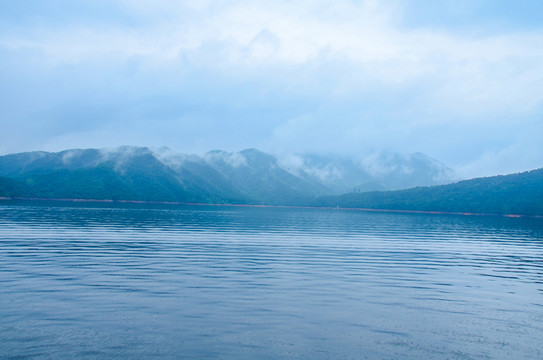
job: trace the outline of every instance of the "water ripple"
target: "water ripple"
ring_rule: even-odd
[[[321,359],[337,358],[472,359],[541,359],[540,340],[543,336],[543,222],[539,219],[380,213],[308,209],[187,206],[125,206],[37,204],[15,204],[7,202],[0,207],[0,358],[76,358],[99,359],[122,358]]]

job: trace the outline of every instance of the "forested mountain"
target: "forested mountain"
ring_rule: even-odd
[[[202,174],[194,173],[189,169],[184,169],[182,173],[178,173],[157,159],[148,148],[123,147],[112,151],[107,151],[93,149],[79,150],[69,150],[57,153],[33,152],[0,157],[0,175],[27,186],[26,191],[37,197],[54,198],[101,199],[159,201],[205,202],[243,202],[248,201],[240,193],[225,186],[215,186],[212,174]]]
[[[422,187],[398,191],[354,193],[321,198],[311,204],[317,206],[338,206],[346,208],[358,208],[449,212],[503,214],[536,215],[543,215],[543,169],[539,169],[521,173],[508,175],[473,179],[442,186]]]
[[[363,192],[367,190],[385,190],[450,181],[453,172],[440,163],[421,154],[415,154],[405,157],[390,153],[378,153],[358,159],[312,155],[279,157],[253,149],[234,153],[211,151],[202,156],[181,154],[167,149],[152,150],[142,147],[122,147],[114,149],[84,149],[68,150],[56,153],[44,152],[32,152],[0,156],[0,197],[9,197],[131,200],[239,204],[301,205],[401,210],[481,213],[543,215],[543,169],[516,174],[461,181],[453,184],[425,187],[416,187],[404,190]]]
[[[254,204],[302,204],[319,196],[336,195],[350,191],[361,191],[379,189],[394,189],[448,182],[452,180],[452,171],[442,164],[421,154],[414,154],[406,157],[390,153],[375,153],[359,159],[310,155],[295,155],[279,157],[253,149],[232,153],[220,151],[211,151],[202,156],[181,154],[167,149],[152,150],[142,147],[125,147],[113,149],[82,149],[68,150],[56,153],[44,152],[32,152],[0,156],[0,196],[101,199]]]
[[[5,197],[19,196],[20,197],[30,197],[34,196],[34,194],[28,185],[24,182],[4,177],[0,177],[0,196]]]

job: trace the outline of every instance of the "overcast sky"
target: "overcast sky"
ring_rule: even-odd
[[[378,149],[407,153],[422,152],[457,170],[460,176],[477,176],[520,171],[543,167],[543,0],[364,0],[185,1],[163,0],[26,0],[0,2],[0,153],[127,145],[166,146],[181,152],[200,153],[214,149],[234,151],[252,147],[271,152],[324,152],[359,154]]]

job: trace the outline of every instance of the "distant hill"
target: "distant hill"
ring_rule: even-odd
[[[339,196],[323,197],[311,204],[317,206],[338,206],[346,208],[357,208],[403,210],[475,213],[504,214],[533,215],[543,215],[543,168],[516,174],[473,179],[442,186],[420,187],[405,190],[384,192],[350,193]]]
[[[333,192],[339,195],[348,192],[362,192],[382,190],[394,190],[410,188],[418,186],[426,186],[444,184],[453,182],[455,178],[453,171],[443,164],[421,153],[405,155],[383,151],[379,151],[357,157],[349,157],[314,155],[294,156],[279,160],[282,166],[296,174],[301,171],[314,177],[327,186],[331,188]]]
[[[403,156],[391,153],[375,153],[359,158],[307,155],[297,155],[278,157],[252,148],[234,153],[211,151],[202,156],[176,153],[166,148],[155,150],[143,147],[124,147],[112,149],[75,149],[58,152],[31,152],[0,156],[0,196],[23,197],[97,199],[250,204],[304,204],[311,200],[323,195],[338,195],[348,191],[387,190],[451,182],[453,172],[442,164],[422,154]]]

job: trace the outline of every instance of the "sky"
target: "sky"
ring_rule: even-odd
[[[201,153],[216,149],[231,151],[253,148],[275,153],[329,153],[355,155],[381,150],[403,153],[423,152],[456,170],[461,178],[518,172],[543,167],[543,0],[331,0],[220,1],[128,0],[27,0],[0,2],[0,154],[37,150],[56,151],[72,148],[96,148],[126,145],[157,147],[165,146],[183,153]]]

